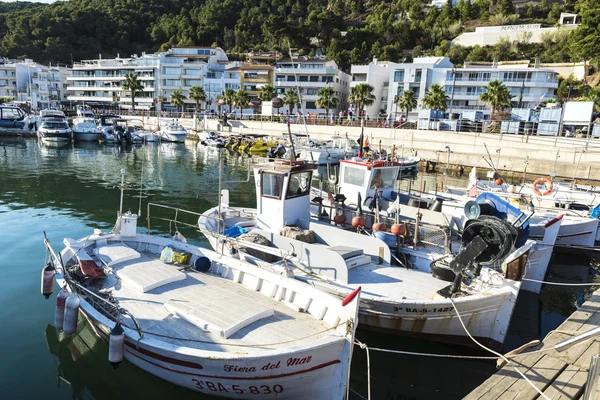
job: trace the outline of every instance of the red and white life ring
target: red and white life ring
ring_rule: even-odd
[[[549,194],[553,189],[553,183],[550,179],[545,177],[542,177],[533,182],[533,191],[536,195],[541,196],[545,196]],[[545,189],[541,192],[537,187],[538,185],[542,185],[543,184]]]

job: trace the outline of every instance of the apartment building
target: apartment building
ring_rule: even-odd
[[[149,109],[154,105],[159,81],[158,78],[160,62],[160,54],[142,54],[141,58],[135,55],[129,58],[121,58],[118,54],[115,59],[104,59],[84,60],[73,64],[71,75],[67,77],[68,100],[74,103],[83,103],[93,106],[120,106],[126,109],[132,108],[131,92],[123,90],[122,85],[126,75],[132,72],[136,74],[143,87],[141,92],[135,93],[136,109]]]
[[[373,93],[376,98],[372,105],[365,107],[365,114],[372,118],[376,118],[383,109],[384,113],[387,109],[390,75],[390,66],[395,64],[386,61],[382,62],[374,58],[372,62],[364,65],[356,64],[351,66],[351,79],[350,90],[359,84],[364,83],[371,85],[374,89]]]
[[[403,111],[396,109],[393,100],[396,95],[400,96],[406,90],[412,90],[418,99],[417,109],[411,111],[408,116],[422,108],[422,103],[426,90],[434,84],[440,84],[449,96],[448,112],[459,113],[469,110],[481,110],[489,118],[489,106],[479,100],[480,95],[485,92],[487,86],[491,81],[499,80],[511,91],[513,104],[521,108],[535,108],[542,100],[553,98],[558,87],[557,72],[551,69],[540,67],[539,62],[530,67],[530,61],[518,62],[467,63],[461,68],[455,68],[447,57],[424,57],[414,59],[414,63],[390,64],[390,87],[388,93],[387,114]]]
[[[348,98],[350,87],[351,76],[339,69],[335,61],[322,58],[295,57],[293,58],[287,58],[278,60],[275,64],[274,75],[274,86],[278,95],[282,97],[284,92],[288,89],[298,89],[301,99],[301,104],[303,112],[314,113],[325,113],[325,109],[320,109],[316,107],[316,102],[318,98],[317,94],[320,89],[324,87],[331,87],[334,91],[334,95],[339,101],[338,109],[345,109],[348,104]],[[279,110],[284,112],[288,111],[286,106]]]
[[[0,64],[0,97],[16,99],[17,95],[17,91],[19,87],[17,84],[17,67],[15,63],[5,60]],[[20,85],[24,88],[28,87],[27,86],[27,80],[24,85]]]
[[[240,90],[241,70],[240,68],[241,62],[217,61],[209,60],[204,81],[204,88],[207,100],[206,103],[206,108],[209,110],[218,111],[217,99],[227,89],[231,89],[236,92]]]

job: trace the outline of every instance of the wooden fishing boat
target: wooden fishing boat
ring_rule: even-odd
[[[294,266],[295,277],[325,291],[342,297],[362,286],[360,322],[372,328],[456,343],[473,344],[460,323],[459,314],[475,338],[496,348],[502,347],[516,300],[525,275],[539,279],[545,273],[560,220],[548,225],[545,241],[537,244],[520,233],[516,237],[499,233],[508,224],[522,224],[519,232],[527,232],[527,224],[519,215],[511,221],[488,223],[476,220],[479,231],[463,239],[460,250],[455,255],[433,249],[427,244],[426,229],[415,235],[399,237],[385,231],[383,237],[365,230],[363,216],[353,228],[347,226],[343,228],[311,217],[310,208],[311,179],[316,164],[283,160],[254,166],[254,174],[257,191],[257,209],[238,208],[229,206],[228,192],[224,191],[219,205],[206,211],[198,221],[199,227],[214,248],[229,248],[232,253],[238,252],[241,258],[270,270],[280,270],[285,266]],[[510,246],[485,253],[493,256],[484,261],[468,248],[474,237],[482,237],[485,229],[495,232],[488,237]],[[446,275],[448,264],[455,265],[454,272]],[[462,279],[465,273],[471,277],[466,280]],[[234,237],[247,231],[246,236]],[[478,265],[474,273],[471,269],[474,265]]]
[[[115,366],[123,358],[145,371],[174,384],[210,395],[240,399],[343,399],[346,394],[353,339],[358,317],[359,289],[343,301],[306,284],[189,243],[179,233],[173,238],[137,233],[136,214],[120,214],[113,232],[96,231],[78,240],[64,239],[65,248],[57,254],[45,239],[50,261],[42,273],[42,293],[47,296],[52,292],[53,275],[62,291],[57,298],[57,325],[68,334],[74,332],[77,321],[77,309],[91,323],[99,336],[110,343],[109,360]]]

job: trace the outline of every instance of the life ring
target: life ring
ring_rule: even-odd
[[[538,178],[533,184],[533,191],[536,195],[541,196],[545,196],[549,194],[553,189],[553,183],[549,178],[541,177],[543,178]],[[543,191],[541,191],[536,187],[541,184],[545,184],[544,185],[546,189]]]

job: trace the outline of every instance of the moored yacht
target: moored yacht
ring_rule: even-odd
[[[187,130],[176,120],[171,120],[161,127],[158,133],[162,141],[168,142],[183,143],[189,134]]]
[[[42,110],[40,115],[41,121],[37,131],[38,137],[45,143],[70,142],[72,139],[72,131],[69,127],[64,112],[57,110]]]

